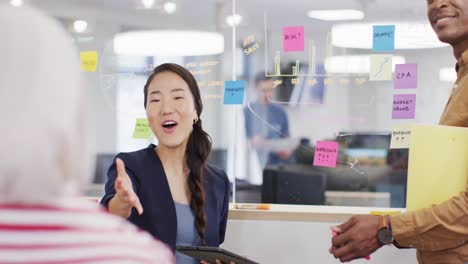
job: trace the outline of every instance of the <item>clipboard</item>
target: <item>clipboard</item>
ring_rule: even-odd
[[[415,125],[411,127],[411,141],[409,155],[408,182],[407,189],[407,210],[412,211],[424,208],[428,208],[435,204],[439,204],[455,196],[464,191],[468,182],[468,128],[462,127],[439,126],[423,125]]]
[[[217,258],[224,264],[228,264],[232,261],[238,264],[260,264],[251,260],[226,250],[218,247],[193,246],[176,246],[176,250],[183,254],[190,256],[200,261],[204,260],[210,263],[216,263]]]

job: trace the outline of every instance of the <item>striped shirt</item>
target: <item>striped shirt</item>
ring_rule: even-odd
[[[89,204],[77,206],[75,202],[74,205],[47,206],[41,205],[14,205],[0,204],[0,264],[59,264],[94,263],[98,264],[109,263],[174,263],[175,259],[173,254],[164,244],[126,221],[126,220],[110,214],[99,208],[94,204]]]

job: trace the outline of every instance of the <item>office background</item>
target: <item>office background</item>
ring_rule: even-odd
[[[46,1],[22,1],[26,5],[37,6],[58,19],[71,34],[81,52],[94,51],[99,55],[96,71],[85,73],[94,96],[98,158],[96,183],[102,183],[108,161],[118,152],[136,150],[158,139],[133,139],[136,118],[144,118],[142,88],[149,72],[155,66],[164,62],[174,62],[185,66],[193,72],[201,87],[205,108],[202,117],[206,129],[213,138],[212,162],[226,170],[233,183],[235,177],[236,200],[242,202],[266,202],[366,206],[405,207],[406,164],[406,150],[389,150],[389,142],[393,125],[407,125],[415,123],[436,123],[448,97],[455,74],[453,57],[450,48],[438,41],[427,22],[425,1],[332,1],[328,3],[295,0],[287,3],[291,9],[284,9],[281,1],[232,1],[128,1]],[[262,188],[264,179],[264,166],[246,138],[242,108],[255,101],[258,96],[254,81],[256,74],[276,75],[275,58],[279,54],[280,74],[272,79],[283,82],[273,89],[273,103],[287,112],[290,134],[289,141],[281,143],[291,155],[277,173],[284,175],[293,171],[302,171],[324,178],[303,183],[301,175],[290,177],[297,186],[310,184],[311,191],[291,189],[285,184],[280,185],[285,199],[272,200],[263,198],[277,196],[273,187]],[[393,54],[393,63],[418,63],[418,84],[416,89],[394,89],[394,81],[369,81],[369,55],[380,53]],[[299,147],[301,139],[308,140],[312,151],[317,140],[333,140],[341,143],[337,169],[312,166],[312,160],[299,161],[292,154]],[[395,24],[395,51],[376,52],[371,49],[372,25],[382,25]],[[415,119],[392,119],[392,104],[393,94],[417,94]],[[247,80],[244,106],[223,105],[224,81],[233,79]],[[283,29],[287,26],[304,26],[305,42],[304,52],[285,52],[282,46]],[[307,16],[309,10],[350,9],[362,11],[363,18],[357,20],[327,21]],[[145,29],[155,39],[143,40],[145,36],[128,35]],[[299,68],[297,82],[293,84],[292,68],[298,63]],[[316,191],[323,199],[303,197]],[[96,194],[101,188],[95,185],[90,194]],[[189,38],[188,40],[166,33],[176,33]],[[366,29],[351,27],[357,23]],[[210,39],[204,33],[216,33]],[[271,169],[268,177],[275,177]],[[256,122],[264,123],[260,116]],[[350,166],[357,160],[357,167]],[[357,192],[362,193],[361,197],[356,197]]]
[[[212,162],[226,170],[236,190],[233,197],[236,202],[259,202],[316,205],[388,207],[405,207],[407,149],[389,150],[390,136],[393,125],[409,125],[415,123],[437,123],[455,79],[454,60],[450,48],[438,41],[427,22],[425,1],[354,0],[318,1],[241,0],[233,1],[211,0],[194,1],[188,0],[161,1],[139,0],[40,0],[1,0],[5,3],[36,6],[57,19],[70,33],[81,52],[96,51],[98,58],[96,71],[84,71],[94,102],[97,156],[96,185],[90,186],[88,194],[97,196],[101,193],[107,167],[115,154],[122,151],[133,151],[158,140],[133,138],[136,118],[145,118],[143,103],[143,86],[152,67],[165,62],[176,62],[190,69],[199,82],[204,103],[203,123],[213,140]],[[255,221],[231,220],[226,246],[241,252],[257,254],[258,259],[270,264],[272,259],[265,251],[284,245],[297,245],[288,249],[291,262],[314,256],[333,263],[326,251],[325,230],[332,223],[268,222],[262,235],[254,238],[260,224]],[[258,98],[254,80],[258,72],[273,76],[273,80],[283,82],[273,89],[273,103],[288,113],[290,136],[280,145],[291,154],[287,161],[264,167],[246,137],[243,108]],[[394,81],[369,81],[369,56],[378,53],[392,54],[394,63],[418,63],[418,84],[416,89],[394,89]],[[332,140],[340,143],[337,168],[314,167],[309,155],[303,161],[293,155],[303,140],[313,150],[317,140]],[[375,52],[369,44],[372,34],[372,25],[396,25],[395,51]],[[417,94],[415,119],[392,119],[393,94]],[[285,52],[282,45],[283,27],[303,25],[306,38],[304,51]],[[232,79],[247,80],[244,105],[223,105],[224,82]],[[309,10],[351,9],[361,11],[364,17],[356,20],[328,21],[307,16]],[[414,252],[410,249],[401,255],[401,263],[412,263]],[[390,249],[379,252],[381,263],[395,263],[383,259],[395,253]],[[307,250],[309,244],[318,244],[323,255]],[[143,30],[155,39],[126,34]],[[299,65],[298,73],[307,75],[294,80],[292,67]],[[291,227],[291,233],[277,237],[274,232]],[[257,242],[266,247],[257,252],[253,251]],[[368,23],[363,28],[353,28],[354,23]],[[284,241],[272,245],[266,241]],[[178,33],[190,39],[177,38]],[[349,165],[358,160],[358,166]]]

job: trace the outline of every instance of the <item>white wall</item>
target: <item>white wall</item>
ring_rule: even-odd
[[[331,243],[331,233],[329,228],[337,223],[301,222],[293,222],[237,220],[229,220],[225,241],[221,247],[234,252],[240,255],[246,256],[260,263],[274,264],[287,263],[319,263],[317,264],[341,263],[328,253]],[[401,263],[408,264],[417,263],[416,258],[415,250],[411,249],[399,250],[392,246],[386,246],[373,254],[370,261],[362,260],[358,260],[351,262],[358,264],[390,264]]]

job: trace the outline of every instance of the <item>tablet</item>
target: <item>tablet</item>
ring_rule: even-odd
[[[176,246],[176,250],[183,254],[190,256],[200,261],[204,260],[210,263],[215,264],[217,259],[221,261],[224,264],[228,264],[232,261],[238,264],[258,264],[258,263],[241,256],[218,247],[191,246]]]

